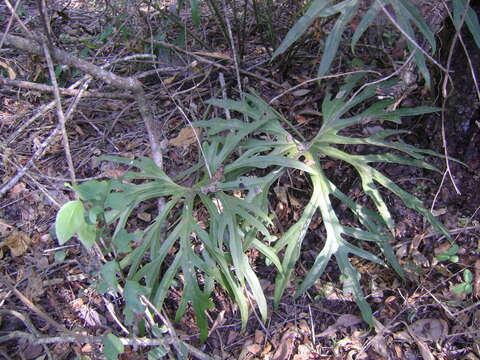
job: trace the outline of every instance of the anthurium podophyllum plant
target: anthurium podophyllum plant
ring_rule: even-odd
[[[321,216],[326,234],[322,249],[297,290],[297,297],[313,285],[321,276],[330,260],[334,259],[339,268],[345,292],[352,294],[367,324],[373,325],[371,308],[365,298],[359,281],[360,275],[348,258],[354,255],[382,265],[389,264],[399,275],[404,276],[392,249],[394,221],[380,189],[387,190],[399,197],[405,205],[423,215],[436,230],[448,236],[444,227],[422,204],[419,199],[405,191],[374,166],[379,163],[392,163],[416,166],[436,171],[424,158],[438,154],[403,143],[399,138],[405,131],[384,129],[366,137],[350,137],[342,135],[342,130],[366,121],[401,122],[401,116],[413,116],[438,111],[437,107],[421,107],[386,111],[391,100],[373,101],[376,89],[366,88],[351,95],[362,75],[351,76],[335,96],[327,95],[322,104],[322,126],[312,138],[306,139],[277,112],[255,95],[244,94],[241,100],[209,100],[210,104],[244,116],[249,120],[215,118],[194,123],[195,127],[204,129],[203,155],[197,164],[173,180],[148,157],[136,160],[108,156],[103,158],[133,167],[121,180],[89,181],[74,187],[80,199],[64,204],[55,221],[58,241],[63,244],[75,234],[87,248],[99,243],[108,261],[103,265],[97,287],[100,291],[123,294],[125,322],[131,326],[143,318],[146,307],[139,299],[140,295],[146,296],[157,309],[161,309],[171,287],[179,289],[182,295],[175,318],[180,319],[185,313],[189,303],[195,314],[202,342],[208,335],[208,322],[205,312],[214,306],[211,296],[216,284],[222,287],[238,305],[243,329],[249,316],[248,296],[252,297],[263,319],[267,318],[267,300],[257,274],[249,260],[250,249],[256,249],[277,271],[274,302],[278,306],[302,251],[302,244],[314,216]],[[274,225],[268,204],[271,187],[288,170],[303,172],[312,180],[309,200],[298,220],[282,234]],[[364,192],[371,200],[371,208],[355,202],[339,189],[323,170],[320,159],[325,157],[347,163],[356,171]],[[165,206],[146,229],[130,229],[127,222],[141,202],[165,198]],[[331,202],[333,198],[343,203],[357,220],[355,226],[345,226]],[[362,144],[383,149],[371,154],[350,154],[345,149],[352,144]],[[379,249],[378,255],[361,248],[363,241],[375,242]],[[185,177],[199,178],[191,187],[179,185]]]

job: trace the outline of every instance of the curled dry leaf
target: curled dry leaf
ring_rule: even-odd
[[[209,57],[222,60],[231,60],[230,56],[229,56],[226,54],[218,52],[210,52],[202,51],[198,51],[194,53],[197,55],[208,57]]]
[[[262,349],[260,345],[254,343],[247,346],[247,350],[252,354],[256,355],[260,354],[260,353]]]
[[[12,67],[11,67],[6,63],[2,61],[0,61],[0,67],[4,68],[7,71],[9,79],[12,80],[14,80],[16,78],[16,74]]]
[[[324,331],[317,335],[316,337],[326,337],[331,336],[335,334],[337,330],[359,324],[362,322],[362,319],[358,316],[350,314],[345,314],[340,316],[334,324],[330,326]]]
[[[255,343],[260,344],[262,344],[264,341],[265,337],[264,333],[260,330],[257,329],[255,332],[255,337],[254,335]]]
[[[371,341],[371,344],[376,353],[377,353],[387,359],[389,358],[389,353],[386,342],[386,332],[388,332],[387,328],[381,323],[377,320],[374,317],[373,322],[374,320],[374,326],[376,333],[376,334]]]
[[[272,360],[285,360],[289,359],[293,352],[294,346],[295,345],[296,333],[294,330],[287,330],[283,335],[281,339],[279,347],[276,350],[272,358]]]
[[[102,175],[106,177],[117,179],[123,177],[126,171],[118,169],[113,169],[109,170],[106,170]]]
[[[182,129],[181,130],[177,137],[174,138],[169,141],[170,145],[176,146],[181,147],[179,146],[186,147],[196,142],[201,133],[201,129],[190,127],[186,127]]]
[[[30,237],[25,233],[21,231],[15,230],[5,240],[0,243],[0,247],[7,246],[10,250],[11,254],[15,257],[23,255],[30,246],[32,242]]]
[[[43,286],[43,280],[33,269],[28,277],[27,287],[25,291],[27,297],[32,300],[41,296],[44,294],[45,290]]]
[[[12,198],[17,198],[26,188],[26,187],[25,183],[21,182],[17,184],[16,184],[9,192]]]

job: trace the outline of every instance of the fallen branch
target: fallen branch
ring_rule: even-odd
[[[29,343],[37,345],[46,344],[71,343],[78,343],[101,344],[104,338],[103,336],[96,336],[76,334],[69,333],[58,336],[38,336],[20,331],[14,331],[0,337],[0,343],[20,338],[28,341]],[[162,338],[154,339],[153,338],[141,338],[118,338],[124,346],[153,346],[170,345],[172,339],[166,338]]]
[[[43,92],[53,93],[54,89],[53,86],[21,80],[14,79],[0,78],[0,86],[4,85],[7,86],[14,87]],[[85,91],[83,95],[85,97],[105,98],[112,99],[133,99],[134,97],[129,93],[111,93],[92,91]],[[80,91],[76,89],[66,88],[59,88],[60,94],[66,96],[76,96]]]

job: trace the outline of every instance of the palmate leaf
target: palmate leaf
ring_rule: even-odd
[[[343,33],[347,25],[352,19],[356,14],[358,7],[358,3],[356,0],[348,1],[348,6],[344,10],[338,18],[334,26],[328,36],[326,40],[325,46],[322,57],[320,65],[318,69],[318,76],[324,75],[328,72],[335,57],[342,38]]]
[[[357,13],[359,0],[346,0],[332,5],[331,1],[321,0],[313,0],[303,16],[294,24],[272,56],[272,60],[284,52],[305,33],[316,18],[333,16],[340,13],[325,42],[325,47],[318,71],[318,77],[327,74],[336,55],[344,32],[350,21]],[[423,18],[419,10],[408,0],[374,0],[367,11],[363,15],[351,39],[352,52],[359,40],[383,8],[393,7],[396,20],[402,31],[412,39],[417,39],[412,24],[430,44],[433,54],[436,50],[435,36]],[[430,74],[427,67],[424,54],[420,51],[409,40],[408,45],[409,51],[414,54],[414,60],[425,80],[426,86],[430,87]],[[478,20],[473,10],[469,9],[465,22],[474,35],[476,42],[480,44],[479,26]],[[465,9],[465,0],[454,0],[454,9],[461,10]],[[459,15],[455,19],[457,24],[459,20]]]
[[[297,291],[297,296],[312,286],[317,279],[321,276],[330,260],[334,256],[343,275],[342,280],[354,297],[362,313],[363,319],[372,326],[373,322],[370,308],[366,302],[359,281],[359,274],[348,261],[349,254],[353,254],[383,265],[383,263],[378,257],[347,242],[342,235],[347,235],[359,239],[384,242],[388,241],[388,237],[359,229],[345,227],[341,225],[330,201],[330,195],[335,193],[336,189],[326,177],[321,168],[319,160],[316,156],[310,155],[315,164],[311,166],[316,168],[316,174],[311,176],[313,191],[312,196],[300,220],[287,232],[285,237],[279,241],[279,247],[287,243],[287,248],[285,253],[283,265],[285,273],[277,276],[275,294],[275,303],[278,304],[300,253],[300,247],[308,229],[309,221],[317,209],[321,212],[327,235],[323,248],[317,256],[313,265],[300,285]]]
[[[364,33],[372,23],[375,18],[381,10],[378,2],[374,1],[370,7],[362,18],[360,22],[357,26],[353,36],[352,35],[351,43],[352,53],[354,50],[354,48],[358,41]]]
[[[321,12],[329,6],[332,1],[330,0],[313,0],[309,7],[305,13],[288,32],[285,38],[273,54],[272,59],[283,53],[296,41],[301,37],[320,14]]]
[[[476,13],[470,6],[466,10],[467,0],[453,0],[453,21],[455,26],[458,31],[461,24],[461,20],[465,12],[465,23],[473,37],[476,44],[480,49],[480,25],[478,17]]]
[[[434,167],[423,160],[425,155],[438,155],[433,152],[417,148],[398,141],[394,142],[387,139],[392,136],[401,136],[405,131],[393,130],[383,130],[365,138],[348,138],[337,133],[345,128],[359,124],[367,113],[372,121],[386,119],[399,123],[402,116],[416,115],[436,111],[436,108],[400,109],[390,113],[385,110],[391,102],[383,101],[375,104],[363,111],[362,114],[344,120],[343,115],[362,102],[374,96],[374,89],[365,89],[355,99],[346,100],[360,77],[355,75],[341,88],[338,95],[334,97],[327,96],[322,105],[323,120],[321,129],[305,148],[310,149],[302,153],[308,161],[303,162],[301,167],[286,162],[278,163],[276,158],[268,154],[258,157],[263,164],[262,168],[272,164],[293,168],[302,169],[312,179],[313,193],[300,218],[275,244],[274,248],[277,253],[284,249],[282,261],[283,272],[276,277],[275,304],[279,304],[282,295],[292,275],[296,263],[301,253],[301,246],[313,217],[319,212],[322,217],[327,234],[326,241],[316,258],[315,262],[298,289],[297,296],[309,288],[322,274],[330,260],[335,259],[341,271],[345,290],[353,295],[366,322],[372,325],[372,313],[361,289],[358,272],[350,263],[348,257],[352,254],[383,265],[383,261],[377,256],[348,241],[346,237],[362,241],[375,242],[385,258],[398,274],[403,277],[403,272],[397,261],[391,243],[391,234],[394,230],[393,218],[379,190],[379,186],[386,188],[402,199],[406,205],[425,216],[434,227],[446,234],[445,229],[423,206],[420,200],[404,191],[373,167],[373,163],[382,162],[416,166],[435,171]],[[323,173],[317,154],[321,154],[350,163],[356,169],[361,180],[364,191],[372,200],[376,208],[376,212],[354,202],[339,190]],[[382,154],[351,155],[337,148],[334,144],[368,144],[403,152],[405,156],[387,152]],[[346,204],[364,228],[348,227],[341,224],[331,204],[331,195]],[[271,153],[275,152],[291,159],[296,159],[299,155],[280,141],[268,140]],[[245,177],[241,179],[224,183],[225,189],[237,188],[242,180],[250,187],[258,186],[259,180]],[[253,151],[238,159],[240,164],[245,164],[246,168],[257,167]],[[263,142],[257,139],[244,143],[260,147]],[[261,107],[268,106],[259,103],[259,112],[269,112]],[[263,155],[269,149],[263,147]],[[231,169],[235,168],[235,160]],[[304,165],[310,169],[304,170]],[[242,262],[238,259],[233,262]]]
[[[212,307],[211,295],[215,283],[220,285],[234,300],[239,309],[243,330],[249,317],[248,296],[252,296],[263,319],[267,319],[267,300],[249,255],[252,248],[264,255],[268,264],[273,264],[277,270],[275,301],[277,305],[291,278],[302,249],[302,244],[314,216],[321,216],[326,230],[326,240],[297,292],[297,297],[320,278],[329,261],[336,261],[340,269],[344,290],[353,295],[367,323],[372,324],[372,312],[362,292],[359,275],[348,256],[357,256],[384,266],[381,257],[362,248],[363,240],[376,244],[386,261],[402,276],[402,271],[391,245],[394,222],[380,189],[385,189],[396,195],[408,206],[426,217],[435,228],[447,234],[442,225],[423,206],[420,200],[405,191],[373,166],[380,162],[416,166],[435,171],[423,158],[436,153],[414,147],[397,140],[404,131],[384,129],[364,138],[349,138],[338,133],[346,128],[360,124],[367,115],[371,121],[386,120],[401,123],[401,117],[431,112],[434,108],[400,109],[390,113],[385,110],[391,102],[381,101],[365,108],[365,102],[375,96],[375,88],[366,88],[353,99],[347,100],[361,77],[352,75],[336,96],[326,96],[322,105],[323,121],[321,127],[308,143],[299,136],[297,141],[289,132],[294,130],[282,116],[262,100],[253,95],[244,94],[241,101],[211,100],[211,104],[248,116],[250,121],[216,119],[196,123],[208,133],[202,146],[204,154],[195,169],[200,172],[197,182],[190,187],[178,185],[151,161],[146,159],[134,160],[119,158],[109,158],[141,170],[128,172],[123,181],[112,181],[104,202],[107,225],[115,225],[112,242],[116,250],[127,250],[126,254],[115,262],[115,274],[104,287],[111,290],[122,285],[115,275],[123,271],[128,290],[128,308],[125,313],[131,324],[145,308],[133,293],[138,290],[148,297],[157,308],[161,308],[172,285],[183,294],[177,308],[177,316],[181,317],[192,306],[203,341],[208,333],[208,322],[205,312]],[[277,240],[270,232],[273,228],[269,206],[270,188],[287,170],[300,171],[311,179],[312,194],[298,221]],[[321,168],[320,155],[349,163],[359,176],[365,194],[371,198],[374,205],[372,209],[357,203],[340,191]],[[131,242],[126,226],[131,213],[142,201],[153,200],[164,196],[166,204],[152,223]],[[356,226],[343,225],[332,204],[332,197],[344,203],[358,221]],[[348,144],[363,144],[383,148],[383,153],[352,155],[345,152]],[[223,168],[218,178],[210,179],[206,171],[206,164],[214,172]],[[102,201],[92,189],[86,191],[93,194],[92,201]],[[258,169],[268,169],[263,176],[257,177]],[[362,113],[352,116],[358,104]],[[185,171],[180,178],[194,174]],[[166,223],[175,224],[165,230]]]

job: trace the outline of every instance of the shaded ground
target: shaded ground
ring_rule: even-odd
[[[404,139],[414,145],[444,153],[444,139],[450,156],[464,162],[467,167],[450,162],[452,175],[461,194],[456,193],[449,178],[419,169],[399,166],[385,166],[382,170],[408,191],[420,197],[437,212],[458,243],[458,263],[440,262],[434,257],[448,248],[448,241],[433,232],[421,216],[406,208],[393,195],[388,201],[396,217],[396,254],[407,272],[408,282],[401,282],[391,270],[360,260],[351,259],[362,275],[362,285],[378,321],[374,331],[368,332],[352,299],[342,295],[337,267],[329,266],[322,277],[304,296],[294,300],[294,284],[288,289],[279,309],[274,311],[266,324],[259,322],[257,314],[252,313],[247,331],[241,334],[238,314],[231,302],[219,289],[215,293],[216,308],[209,313],[211,332],[206,344],[198,344],[198,331],[191,313],[174,326],[177,335],[207,354],[233,359],[419,359],[479,359],[479,345],[480,245],[478,210],[480,203],[480,125],[478,100],[463,52],[458,47],[452,60],[453,88],[445,114],[445,136],[443,140],[440,114],[407,120],[404,127],[413,133]],[[94,265],[83,247],[69,243],[64,249],[67,257],[62,261],[55,260],[57,245],[51,230],[58,207],[73,195],[62,183],[69,181],[62,145],[59,139],[0,201],[0,237],[5,241],[0,260],[0,329],[2,336],[14,331],[29,331],[54,336],[60,327],[85,329],[87,335],[101,335],[109,329],[122,334],[118,319],[120,299],[101,296],[89,287]],[[202,118],[203,100],[218,94],[218,73],[224,73],[228,96],[236,97],[233,61],[207,57],[229,66],[230,73],[202,64],[193,70],[174,60],[175,70],[159,78],[154,74],[144,79],[150,97],[157,106],[157,119],[162,129],[166,171],[172,176],[189,167],[200,156],[194,140],[177,139],[181,129],[186,126],[174,104],[181,106],[194,118]],[[115,177],[122,169],[95,160],[96,156],[106,153],[130,157],[149,156],[149,150],[144,128],[129,100],[84,98],[68,130],[77,177]],[[54,111],[22,129],[22,124],[42,105],[52,100],[50,94],[4,86],[1,90],[0,126],[2,146],[1,183],[6,183],[31,156],[57,123]],[[282,60],[273,70],[263,65],[269,56],[251,27],[247,34],[245,66],[251,74],[242,74],[243,81],[268,100],[282,93],[284,89],[311,78],[316,69],[315,58],[305,65],[303,57]],[[302,133],[309,134],[319,128],[318,111],[325,89],[312,83],[301,88],[312,92],[287,94],[274,103]],[[288,201],[272,203],[282,224],[288,227],[305,205],[310,182],[297,173],[281,179],[280,185],[288,194]],[[324,240],[321,218],[312,223],[296,273],[300,279],[310,267]],[[348,166],[325,160],[325,168],[341,189],[357,200],[365,197]],[[41,82],[46,70],[42,61],[4,48],[1,56],[16,59],[21,66],[13,67],[21,78]],[[83,355],[93,359],[102,358],[99,345],[59,343],[48,347],[54,359],[70,359]],[[14,340],[1,343],[0,354],[6,358],[37,359],[47,352],[42,346]],[[84,32],[71,24],[84,24],[93,33],[101,33],[100,20],[87,11],[73,9],[70,18],[81,19],[60,26],[69,26],[73,35]],[[122,40],[119,34],[96,49],[98,57],[108,57],[120,50],[144,46],[135,39]],[[263,286],[268,296],[273,294],[274,271],[253,253],[250,259],[264,279]],[[473,294],[455,294],[452,288],[461,283],[464,269],[470,269],[474,275]],[[209,27],[212,48],[231,59],[231,54],[214,25]],[[419,90],[404,102],[406,106],[430,103],[437,96]],[[480,55],[471,38],[464,36],[473,69],[480,69]],[[130,226],[145,226],[154,209],[146,203]],[[172,291],[166,303],[166,316],[174,319],[179,295]],[[141,350],[129,347],[121,359],[146,359]],[[149,67],[147,62],[120,68],[126,73]],[[373,52],[366,51],[358,54],[367,63]],[[446,166],[442,159],[431,159],[441,170]],[[308,52],[312,42],[309,37],[300,51]],[[73,74],[62,73],[66,87]],[[364,129],[353,128],[351,135],[363,134]],[[366,149],[349,149],[361,154]],[[25,11],[35,12],[25,5]]]

